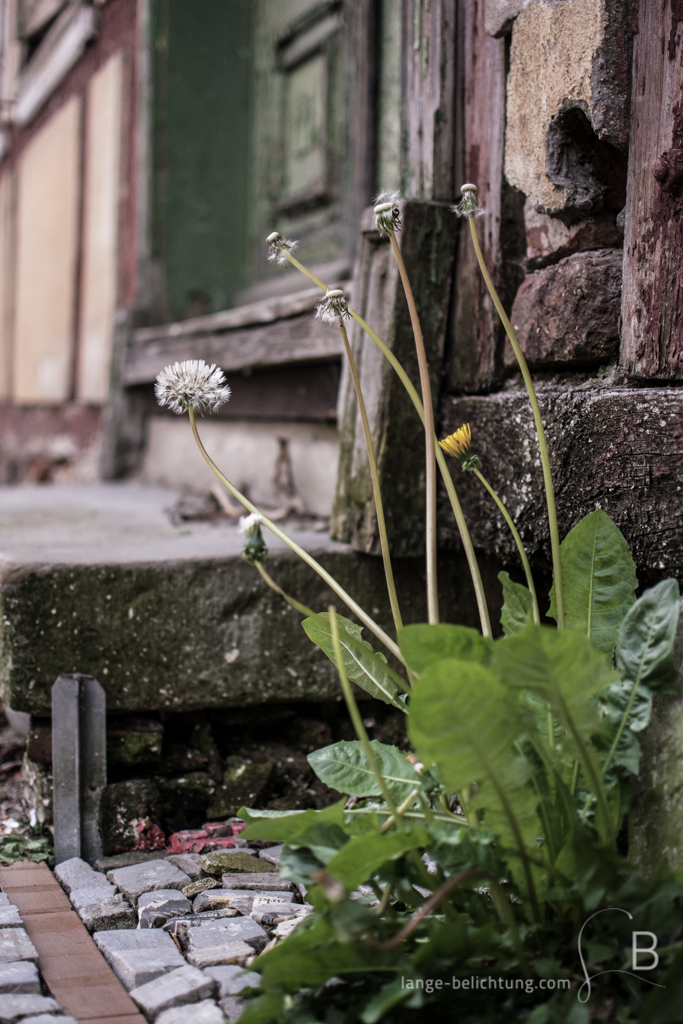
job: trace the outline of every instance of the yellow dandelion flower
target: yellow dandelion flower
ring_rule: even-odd
[[[467,458],[471,452],[471,430],[469,424],[464,424],[458,430],[439,442],[441,448],[453,457],[460,459]]]

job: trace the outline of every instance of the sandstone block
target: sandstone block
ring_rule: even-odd
[[[623,243],[623,232],[619,228],[613,216],[608,213],[589,217],[574,224],[567,224],[559,217],[552,216],[538,211],[531,200],[527,198],[524,209],[524,215],[527,249],[527,270],[537,270],[555,263],[576,252],[608,248],[621,248]]]
[[[204,1000],[192,1006],[192,1024],[224,1024],[224,1015],[213,1000]],[[187,1024],[188,1012],[184,1007],[177,1007],[164,1011],[157,1019],[157,1024]]]
[[[24,928],[14,927],[0,928],[0,963],[4,964],[19,961],[38,961],[38,954]]]
[[[154,1021],[165,1010],[196,1003],[213,996],[216,986],[215,981],[188,964],[131,991],[130,995],[146,1016]]]
[[[531,0],[486,0],[485,11],[485,26],[487,34],[497,38],[506,35],[511,31],[514,21],[521,12],[527,7]]]
[[[620,250],[603,249],[595,252],[579,253],[561,260],[557,265],[545,268],[527,276],[517,293],[511,315],[511,321],[522,349],[530,366],[586,367],[606,364],[617,359],[619,346],[619,320],[621,303],[622,255]],[[508,367],[517,365],[511,346],[506,341],[505,362]]]
[[[188,876],[173,865],[164,860],[158,859],[108,872],[108,878],[135,906],[139,897],[146,893],[163,889],[181,889],[191,881]]]
[[[537,208],[578,220],[607,209],[617,213],[624,205],[626,163],[622,156],[628,145],[629,28],[627,7],[616,0],[580,0],[559,4],[551,0],[536,0],[520,12],[513,26],[508,83],[505,170],[508,181],[527,195]]]
[[[120,895],[116,895],[85,907],[79,910],[79,918],[91,933],[116,929],[128,929],[134,927],[136,922],[135,912],[127,901]]]
[[[138,901],[138,920],[140,928],[161,928],[171,917],[179,917],[192,911],[192,905],[189,899],[177,890],[167,889],[163,889],[143,894]]]
[[[40,981],[36,964],[29,962],[0,963],[0,994],[41,994]]]

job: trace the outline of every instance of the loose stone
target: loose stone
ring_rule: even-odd
[[[79,911],[116,895],[117,891],[116,886],[107,883],[105,878],[105,884],[92,887],[88,887],[72,889],[69,895],[71,903],[75,910]]]
[[[287,891],[294,892],[298,891],[290,881],[277,877],[276,873],[267,873],[258,872],[245,874],[226,873],[222,875],[222,885],[224,889],[262,890],[268,892]]]
[[[189,899],[177,890],[171,889],[163,889],[143,894],[138,901],[138,922],[140,928],[161,928],[172,917],[178,917],[191,912],[192,906]]]
[[[108,872],[107,876],[112,884],[116,885],[119,889],[132,903],[136,904],[139,897],[148,892],[163,889],[181,889],[190,882],[190,877],[176,867],[165,860],[156,859],[144,863],[133,865]]]
[[[196,853],[187,853],[168,856],[165,859],[187,875],[193,882],[200,879],[202,874],[202,869],[200,865],[200,855]]]
[[[263,948],[267,940],[266,932],[254,921],[246,916],[229,920],[223,920],[187,928],[187,956],[188,962],[198,967],[206,967],[222,964],[241,962],[247,957]],[[248,946],[246,951],[241,947]]]
[[[206,968],[204,972],[218,983],[218,1000],[223,999],[227,996],[237,995],[247,988],[259,988],[261,979],[258,973],[245,970],[237,965],[223,965]]]
[[[21,1024],[78,1024],[74,1017],[61,1015],[53,1016],[55,1015],[41,1013],[39,1015],[27,1017],[21,1019]]]
[[[0,1023],[5,1024],[11,1024],[29,1015],[56,1013],[60,1008],[54,999],[34,994],[8,994],[0,996]]]
[[[179,1006],[196,1003],[213,996],[216,985],[214,980],[206,976],[199,970],[187,964],[130,992],[131,997],[148,1017],[154,1020],[164,1011]]]
[[[130,905],[122,896],[118,894],[112,897],[107,898],[98,903],[90,905],[79,911],[79,916],[87,929],[91,932],[134,928],[136,921],[135,912]]]
[[[228,996],[220,1001],[220,1007],[225,1019],[232,1024],[238,1022],[248,1003],[248,1001],[237,996]]]
[[[280,859],[285,844],[267,848],[260,850],[258,855],[260,859],[276,867],[279,867]]]
[[[220,888],[221,883],[216,878],[204,878],[192,882],[182,890],[183,894],[189,898],[192,898],[196,896],[200,893],[208,889]]]
[[[213,1000],[205,1000],[199,1003],[195,1003],[192,1008],[192,1024],[224,1024],[224,1015]],[[188,1024],[187,1010],[182,1006],[164,1011],[157,1019],[156,1024]]]
[[[121,982],[129,992],[154,980],[159,977],[184,966],[184,958],[174,945],[172,949],[151,949],[147,950],[133,949],[117,951],[112,951],[109,958],[110,966]]]
[[[41,991],[40,982],[37,967],[33,962],[14,962],[0,965],[0,994],[34,994],[39,995]]]
[[[82,889],[90,889],[100,886],[106,888],[109,884],[105,875],[96,871],[85,861],[78,857],[73,857],[57,865],[54,872],[55,876],[64,890],[70,895],[73,890]]]
[[[0,928],[0,963],[11,963],[17,961],[38,961],[38,954],[24,928],[12,927],[8,928]]]
[[[134,928],[124,930],[97,932],[93,935],[93,939],[109,964],[110,958],[115,952],[131,950],[153,950],[157,951],[172,950],[177,951],[177,947],[169,934],[162,930],[142,930]]]
[[[219,875],[226,872],[234,873],[275,872],[276,868],[272,865],[269,865],[241,849],[242,850],[220,850],[201,855],[200,864],[203,870],[209,875]]]
[[[18,910],[15,906],[11,905],[6,907],[0,907],[0,928],[22,927],[24,925]]]

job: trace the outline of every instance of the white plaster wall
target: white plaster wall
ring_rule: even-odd
[[[22,153],[18,163],[16,302],[14,342],[14,400],[20,404],[58,404],[70,398],[73,343],[78,220],[80,99],[74,96],[47,123]]]
[[[199,421],[200,434],[208,452],[225,475],[255,502],[275,506],[283,503],[272,487],[275,465],[279,452],[278,438],[287,438],[295,486],[307,512],[316,515],[330,515],[336,484],[339,444],[336,428],[330,426],[272,421]],[[150,417],[143,475],[146,482],[205,493],[216,480],[198,451],[186,416],[176,418]]]
[[[115,311],[117,298],[119,186],[120,182],[123,58],[120,53],[111,57],[90,80],[88,87],[85,141],[85,164],[84,231],[80,350],[77,394],[82,401],[95,404],[104,404],[108,395]]]

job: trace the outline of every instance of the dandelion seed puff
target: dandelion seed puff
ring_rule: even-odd
[[[338,323],[340,319],[349,318],[350,312],[342,289],[333,289],[327,291],[324,298],[319,304],[316,310],[316,317],[321,319],[325,323],[334,325]]]
[[[283,265],[287,262],[285,252],[291,253],[295,251],[299,243],[285,238],[278,232],[273,232],[267,237],[266,241],[270,249],[270,254],[267,260]]]
[[[399,201],[401,197],[400,191],[383,190],[376,196],[374,208],[376,229],[382,234],[388,234],[399,229],[401,224]]]
[[[240,518],[239,523],[239,529],[243,534],[247,535],[262,523],[263,519],[261,513],[250,513],[252,514]]]
[[[459,217],[465,217],[469,218],[473,217],[482,216],[486,211],[481,206],[477,194],[478,190],[476,185],[472,184],[464,184],[461,188],[461,202],[452,207],[452,211]]]
[[[158,374],[155,385],[155,394],[159,405],[167,407],[179,416],[190,410],[203,414],[216,411],[230,399],[231,389],[225,382],[223,371],[214,364],[208,365],[202,360],[187,360],[167,367]]]

